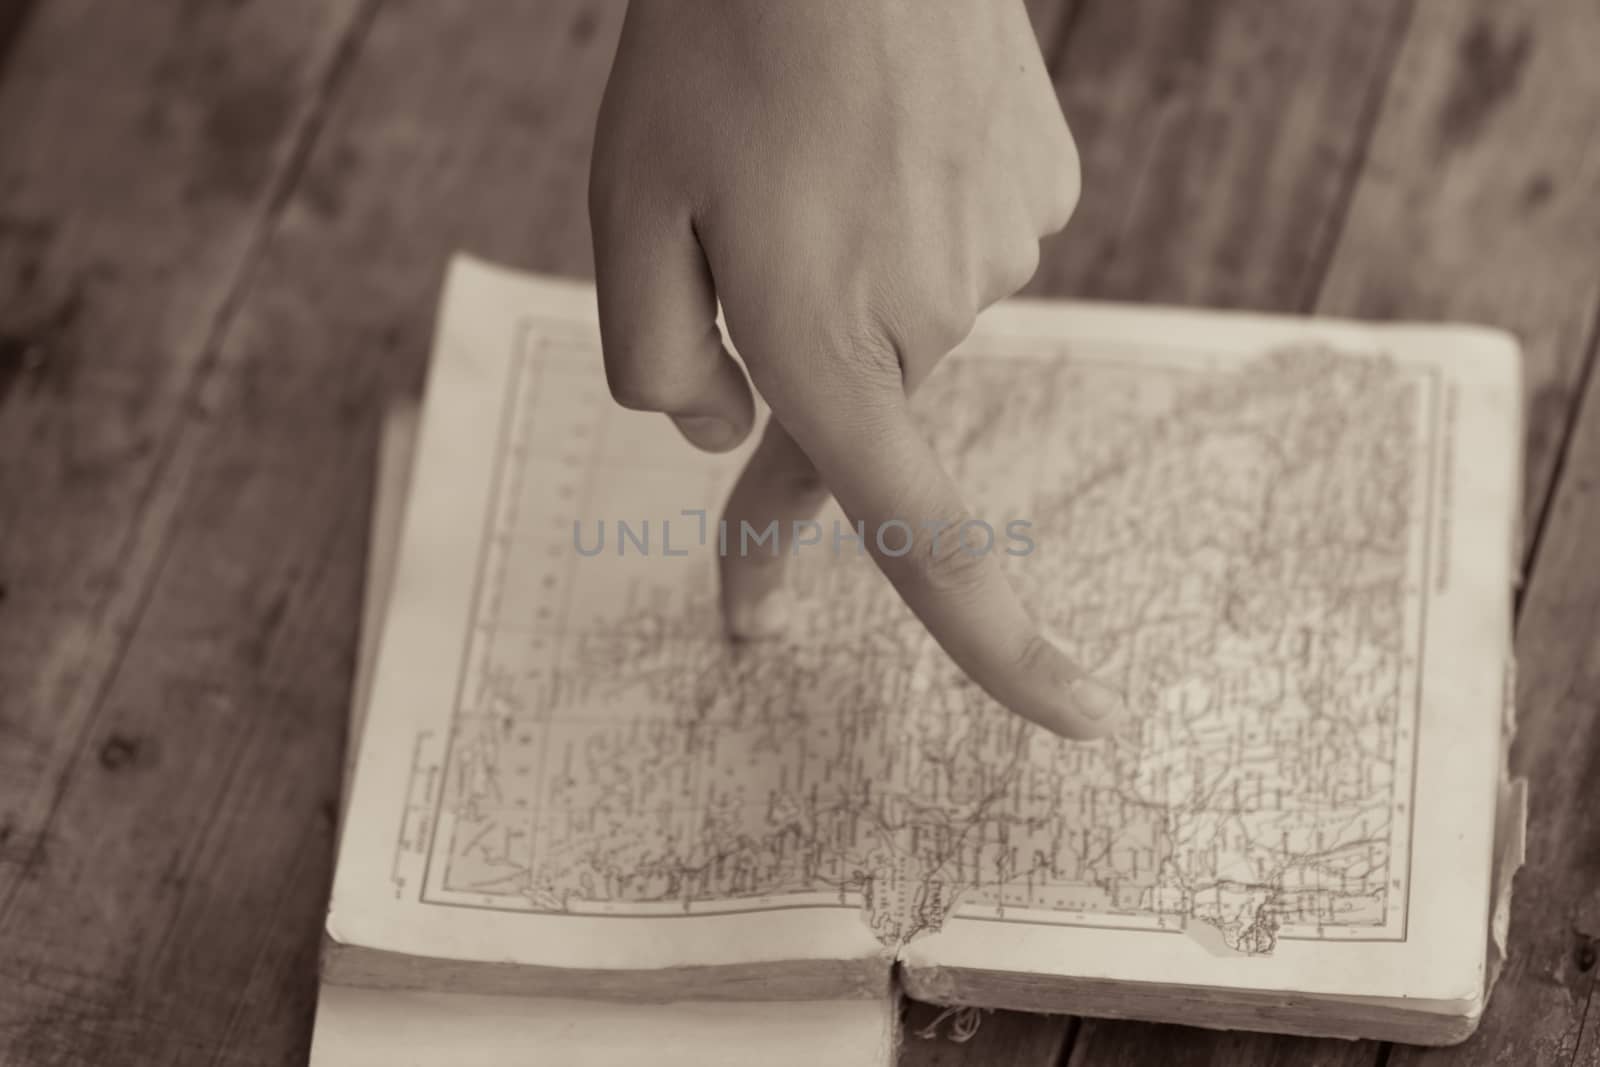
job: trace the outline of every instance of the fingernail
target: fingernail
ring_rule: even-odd
[[[680,428],[691,441],[701,448],[718,451],[728,449],[739,443],[740,435],[736,427],[725,420],[714,416],[680,416],[675,419]]]
[[[1107,732],[1128,715],[1128,706],[1122,693],[1116,688],[1096,678],[1084,676],[1072,682],[1068,688],[1079,715],[1089,727],[1095,729],[1096,733]]]
[[[729,629],[735,638],[746,640],[757,640],[777,636],[786,629],[790,620],[792,598],[786,589],[780,588],[769,593],[756,602],[735,604],[730,610]]]

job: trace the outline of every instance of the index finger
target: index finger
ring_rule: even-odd
[[[1116,688],[1092,676],[1049,638],[1026,611],[993,552],[972,552],[958,532],[972,518],[959,491],[914,423],[897,374],[892,379],[828,397],[828,411],[820,410],[823,400],[799,382],[801,392],[769,399],[775,413],[810,457],[851,522],[863,525],[865,545],[891,583],[953,661],[996,701],[1033,722],[1069,738],[1087,740],[1110,734],[1127,713],[1123,696]]]

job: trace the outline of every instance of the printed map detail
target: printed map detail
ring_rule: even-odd
[[[715,520],[737,465],[693,453],[663,419],[615,409],[588,339],[530,342],[515,360],[452,736],[419,738],[402,849],[425,854],[424,902],[511,910],[657,916],[800,907],[858,908],[882,942],[894,946],[960,918],[1191,932],[1244,952],[1270,952],[1279,938],[1404,939],[1417,688],[1426,588],[1434,379],[1371,354],[1310,349],[1269,352],[1250,360],[1045,347],[948,361],[916,400],[928,432],[975,514],[995,527],[1026,519],[1033,552],[1003,559],[1032,612],[1098,674],[1126,686],[1136,717],[1116,739],[1087,746],[1061,741],[999,709],[949,663],[865,556],[829,550],[834,510],[823,515],[823,544],[791,560],[801,616],[786,640],[738,649],[723,642],[715,608]],[[604,549],[587,558],[574,547],[574,520],[588,549],[604,521]],[[650,538],[618,543],[617,519]]]

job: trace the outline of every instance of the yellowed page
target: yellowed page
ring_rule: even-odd
[[[322,989],[310,1067],[603,1067],[748,1067],[754,1063],[765,1067],[888,1067],[895,1062],[896,1008],[892,999],[782,1003],[638,1005],[329,987]]]
[[[1164,389],[1152,373],[1118,401],[1108,389],[1094,411],[1057,410],[1056,424],[1094,427],[1051,437],[1057,470],[1087,469],[1065,524],[1085,565],[1035,576],[1077,633],[1129,682],[1140,724],[1091,756],[1032,744],[1010,817],[989,828],[991,846],[975,863],[986,872],[936,934],[911,942],[900,954],[908,968],[950,967],[1374,998],[1423,998],[1471,1011],[1483,992],[1511,613],[1521,445],[1520,355],[1512,339],[1490,331],[1164,313],[1139,316],[1018,304],[991,318],[983,345],[994,348],[1025,337],[1064,336],[1071,352],[1178,349],[1195,380],[1152,420],[1129,428],[1138,391]],[[1335,352],[1349,365],[1319,364],[1318,352]]]
[[[319,991],[310,1067],[512,1067],[605,1067],[643,1063],[705,1067],[759,1063],[773,1067],[825,1063],[839,1067],[886,1067],[894,1062],[898,1035],[898,1002],[894,997],[834,1002],[647,1005],[344,988],[328,985]],[[385,418],[373,513],[358,676],[351,716],[353,737],[360,737],[370,667],[393,574],[395,551],[411,467],[417,423],[415,408],[399,407]]]
[[[1513,350],[1495,333],[1074,305],[1011,304],[995,309],[917,397],[923,422],[1035,614],[1096,670],[1128,688],[1137,718],[1116,740],[1086,747],[1058,740],[1006,714],[963,680],[848,539],[836,509],[820,516],[821,542],[792,560],[800,606],[787,639],[744,651],[724,644],[713,607],[718,508],[746,452],[707,458],[680,441],[665,419],[618,410],[605,391],[588,286],[515,276],[463,259],[453,269],[441,321],[416,477],[328,929],[337,941],[416,954],[589,969],[899,955],[913,963],[1328,993],[1451,997],[1481,977],[1506,634],[1519,403]],[[601,521],[611,538],[592,556]]]
[[[529,282],[460,260],[452,272],[440,318],[398,568],[373,677],[369,712],[327,926],[336,942],[421,956],[604,970],[802,960],[855,960],[889,955],[835,890],[808,886],[803,894],[742,892],[733,900],[706,899],[664,865],[649,889],[616,892],[604,881],[675,840],[678,866],[692,879],[716,861],[699,831],[711,809],[691,806],[706,795],[679,779],[693,758],[651,774],[634,750],[603,768],[593,762],[646,727],[679,744],[680,703],[639,703],[582,642],[640,639],[617,628],[635,611],[630,598],[647,585],[692,611],[714,562],[706,558],[584,559],[574,550],[572,523],[581,494],[598,515],[715,506],[738,457],[724,457],[711,468],[661,420],[617,409],[608,397],[594,344],[593,295],[586,285]],[[691,655],[721,654],[720,630],[698,615],[679,643]],[[575,757],[596,769],[579,794],[563,798],[564,767]],[[596,847],[621,849],[610,873],[595,867]],[[635,476],[613,482],[591,472],[619,468]],[[763,767],[749,764],[742,780],[760,783]]]

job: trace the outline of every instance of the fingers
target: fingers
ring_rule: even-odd
[[[981,304],[985,307],[1014,295],[1029,283],[1037,271],[1040,260],[1040,245],[1038,240],[1020,236],[1011,247],[996,252],[984,273],[984,286],[979,293]]]
[[[1043,238],[1059,232],[1065,228],[1078,205],[1082,192],[1082,165],[1078,149],[1064,118],[1057,108],[1050,117],[1048,124],[1053,136],[1042,138],[1037,146],[1039,157],[1036,165],[1025,169],[1019,177],[1019,183],[1029,207],[1030,220],[1037,236]]]
[[[758,444],[735,485],[723,514],[728,531],[748,529],[763,531],[776,520],[785,546],[796,525],[814,519],[829,495],[812,463],[777,419],[770,419]],[[787,625],[791,598],[784,586],[786,552],[724,552],[719,559],[723,619],[731,637],[749,641],[774,636]]]
[[[1081,161],[1074,142],[1063,126],[1064,139],[1053,159],[1052,165],[1045,169],[1046,183],[1036,196],[1036,224],[1040,238],[1058,233],[1065,228],[1078,206],[1082,192]]]
[[[1126,713],[1121,693],[1091,676],[1049,639],[1027,613],[1000,566],[1000,547],[986,542],[981,527],[964,507],[960,494],[914,426],[897,378],[882,375],[876,386],[851,392],[855,399],[825,420],[802,391],[770,399],[776,414],[785,420],[852,522],[861,522],[867,546],[885,575],[947,653],[968,676],[1005,707],[1054,732],[1073,739],[1089,739],[1109,734]]]
[[[627,408],[666,413],[694,446],[710,452],[725,452],[738,446],[748,434],[755,418],[752,394],[740,366],[724,347],[716,322],[716,297],[709,268],[687,217],[643,210],[636,204],[611,205],[598,196],[591,206],[599,319],[607,379],[615,399]]]

